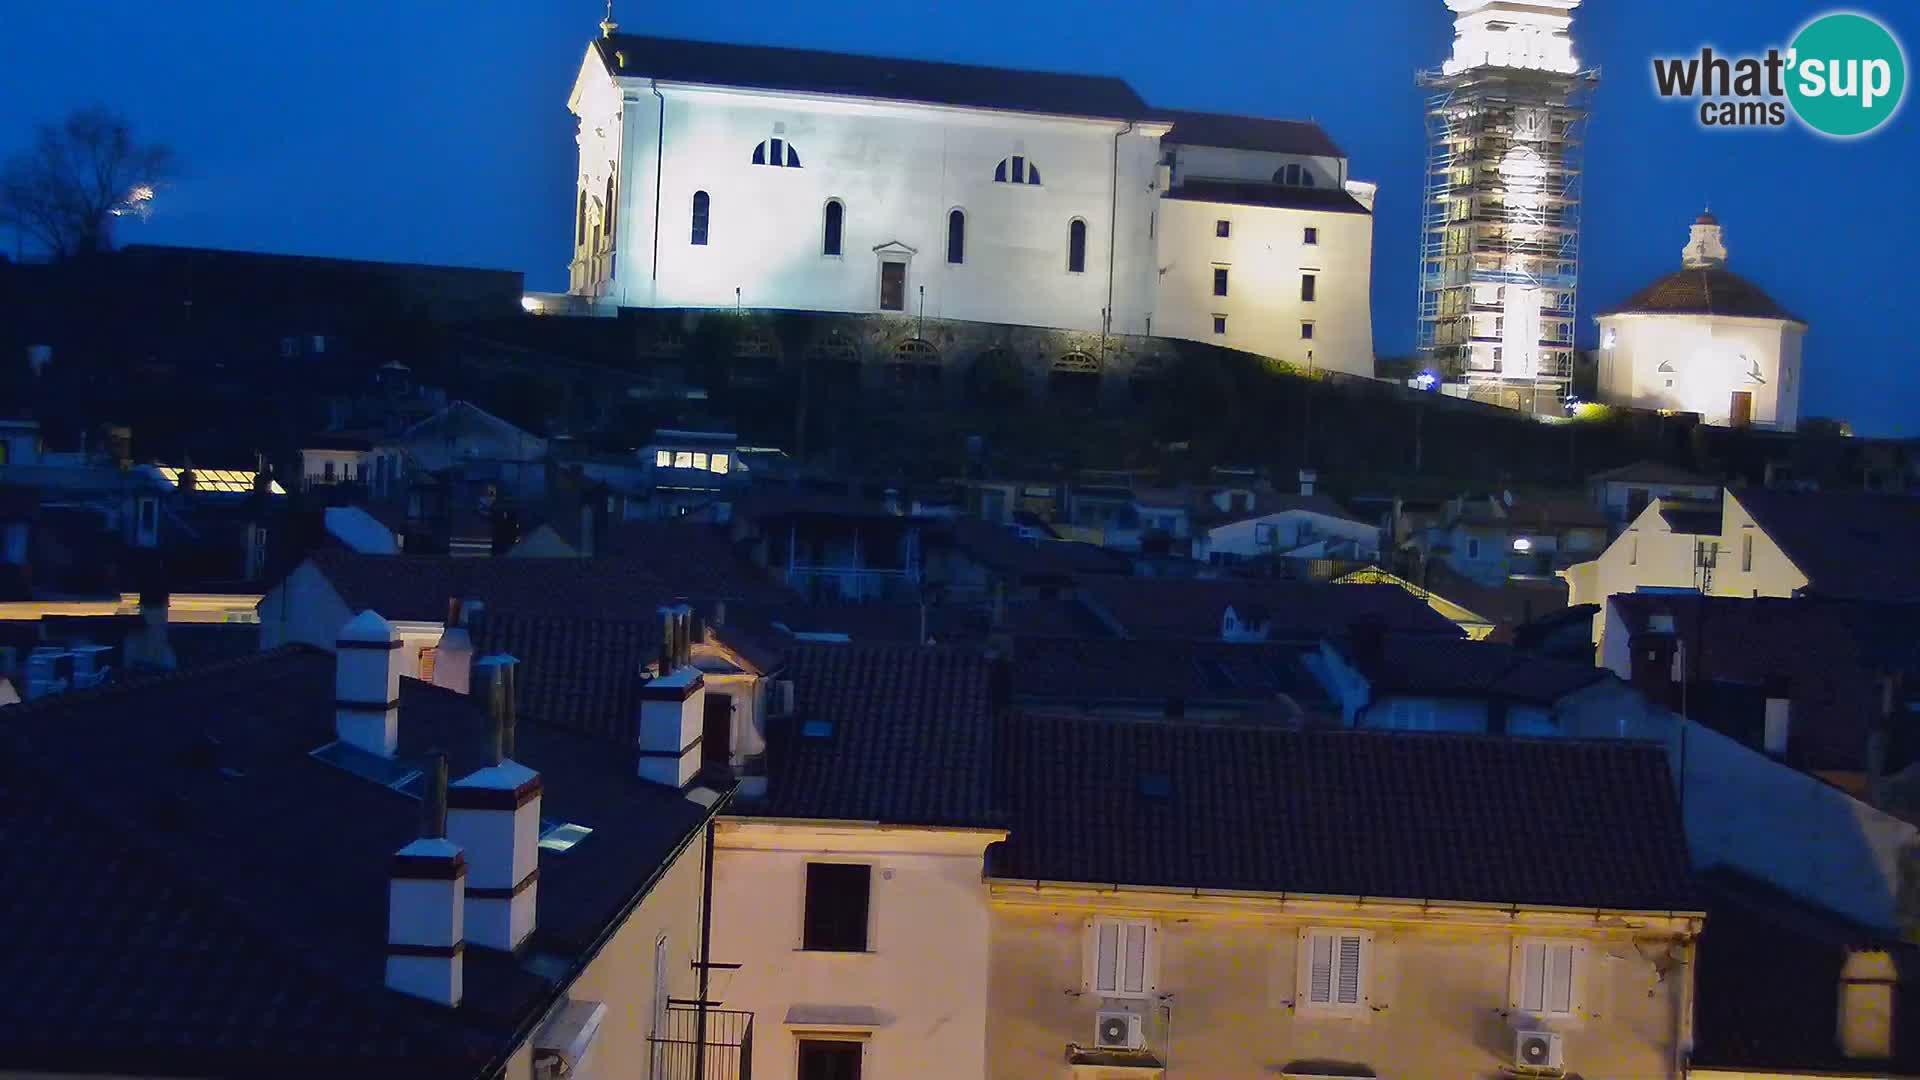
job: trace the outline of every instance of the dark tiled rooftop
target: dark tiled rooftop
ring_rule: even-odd
[[[793,91],[1015,111],[1125,119],[1143,118],[1151,111],[1127,83],[1120,78],[1034,71],[764,46],[731,44],[618,34],[594,43],[609,71],[617,75],[717,85]],[[807,152],[803,141],[798,148],[803,157]]]
[[[1605,669],[1523,652],[1511,645],[1487,641],[1437,640],[1427,637],[1389,637],[1381,670],[1369,679],[1376,697],[1389,694],[1444,697],[1495,697],[1520,703],[1549,705],[1574,692],[1611,677]]]
[[[992,671],[980,653],[959,648],[888,645],[802,643],[788,647],[786,677],[795,681],[796,714],[768,722],[768,797],[737,803],[740,813],[783,817],[990,828],[998,824],[991,788]],[[809,721],[830,723],[831,733],[818,737],[802,733]]]
[[[1010,819],[1011,838],[989,849],[989,875],[1009,879],[1648,910],[1684,910],[1694,907],[1686,844],[1666,762],[1658,748],[1633,744],[1342,731],[1309,732],[1020,713],[1003,721],[997,753]],[[1165,776],[1166,795],[1144,794],[1142,777]]]
[[[970,558],[999,573],[1019,578],[1071,578],[1080,574],[1125,574],[1129,567],[1126,557],[1093,544],[1058,540],[1025,540],[1007,526],[964,517],[948,523],[939,530],[936,539],[946,541]]]
[[[1643,460],[1623,466],[1595,473],[1588,477],[1589,483],[1636,483],[1652,485],[1673,485],[1718,486],[1720,482],[1710,477],[1658,461]]]
[[[1385,630],[1456,637],[1462,633],[1456,625],[1404,589],[1394,585],[1344,585],[1252,579],[1190,580],[1091,577],[1082,579],[1078,590],[1091,610],[1104,614],[1129,637],[1145,639],[1219,640],[1225,607],[1261,606],[1271,615],[1270,637],[1275,640],[1311,640],[1343,633],[1359,620],[1378,617]]]
[[[1628,300],[1602,314],[1652,313],[1657,314],[1703,314],[1748,317],[1805,322],[1779,305],[1759,286],[1728,270],[1716,268],[1685,268],[1661,278],[1631,296]]]
[[[1345,153],[1318,124],[1312,122],[1187,111],[1156,110],[1155,118],[1173,121],[1173,129],[1161,139],[1163,143],[1261,151],[1312,156],[1344,157]]]
[[[1087,706],[1126,703],[1161,705],[1174,698],[1191,707],[1207,704],[1271,705],[1266,714],[1277,720],[1300,721],[1302,709],[1329,706],[1323,689],[1301,662],[1302,645],[1066,638],[1019,638],[1014,641],[1010,666],[1012,692],[1020,702]]]
[[[1168,199],[1215,203],[1365,214],[1372,212],[1343,189],[1323,187],[1307,188],[1251,181],[1184,179],[1165,194]]]
[[[1808,591],[1830,596],[1869,599],[1920,599],[1920,502],[1920,498],[1848,492],[1808,493],[1747,489],[1729,492],[1810,580]]]

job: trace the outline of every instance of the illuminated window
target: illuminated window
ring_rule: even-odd
[[[1228,238],[1230,235],[1231,222],[1227,220],[1216,220],[1216,237],[1223,238]]]
[[[710,471],[716,474],[726,474],[729,469],[729,455],[715,452],[710,459]]]
[[[951,264],[962,264],[964,260],[966,225],[966,217],[963,210],[957,208],[950,211],[948,219],[947,242],[947,261]]]
[[[827,201],[824,212],[823,255],[838,256],[842,254],[842,238],[844,218],[844,208],[842,203],[836,199]]]
[[[752,164],[777,167],[798,168],[802,166],[796,151],[790,144],[779,138],[772,138],[757,145],[752,155]]]
[[[418,679],[423,682],[429,682],[433,680],[437,650],[434,646],[421,647],[418,653]]]
[[[657,450],[655,457],[655,463],[657,468],[667,468],[672,466],[672,453],[667,450]]]
[[[1041,181],[1040,171],[1022,156],[1016,155],[1002,160],[996,168],[994,178],[995,182],[1019,184],[1039,185]]]
[[[707,191],[695,191],[692,202],[691,229],[691,244],[701,246],[708,245],[710,200]]]
[[[1305,227],[1303,231],[1303,244],[1308,245],[1317,245],[1318,239],[1318,231],[1316,227]]]
[[[1316,275],[1311,273],[1304,273],[1301,279],[1301,301],[1306,302],[1313,302],[1316,297]]]
[[[1215,314],[1213,317],[1213,333],[1217,335],[1224,335],[1227,331],[1227,316],[1223,314]]]
[[[1283,186],[1312,188],[1316,183],[1310,170],[1299,164],[1293,163],[1284,166],[1274,174],[1274,182]]]
[[[693,452],[691,463],[692,468],[699,470],[704,471],[708,468],[708,455],[704,452]]]
[[[1077,218],[1070,223],[1069,234],[1068,269],[1072,273],[1085,273],[1086,257],[1087,227],[1085,221]]]
[[[1213,267],[1213,296],[1224,297],[1228,295],[1228,286],[1229,272],[1227,267]]]
[[[680,451],[675,453],[674,462],[674,468],[692,468],[692,453],[688,451]]]

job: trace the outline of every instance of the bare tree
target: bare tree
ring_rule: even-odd
[[[146,215],[157,186],[173,174],[174,152],[163,144],[137,144],[126,118],[102,106],[77,110],[59,124],[40,124],[32,147],[0,166],[0,220],[45,245],[57,259],[109,249],[114,218],[124,215]]]

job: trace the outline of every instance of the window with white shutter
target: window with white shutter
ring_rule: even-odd
[[[1585,949],[1576,942],[1546,939],[1529,939],[1516,942],[1513,954],[1512,1007],[1520,1012],[1539,1017],[1562,1017],[1574,1015],[1578,1009],[1578,966]]]
[[[1153,993],[1155,981],[1154,928],[1147,920],[1113,919],[1102,918],[1090,921],[1088,927],[1086,984],[1089,991],[1103,997],[1147,997]]]
[[[1363,931],[1346,929],[1313,929],[1301,934],[1301,978],[1296,1007],[1310,1011],[1359,1012],[1367,1005],[1367,980],[1371,959],[1372,935]]]

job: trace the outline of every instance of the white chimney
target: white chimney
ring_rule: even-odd
[[[1317,470],[1303,468],[1298,471],[1299,494],[1303,496],[1311,496],[1315,494],[1317,479]]]
[[[446,780],[444,757],[437,760],[427,799],[425,836],[404,846],[393,857],[390,870],[389,911],[385,983],[388,988],[450,1007],[459,1005],[463,996],[464,918],[467,866],[462,848],[445,838]]]
[[[1862,949],[1849,952],[1840,977],[1838,1018],[1838,1039],[1841,1051],[1849,1058],[1880,1059],[1891,1057],[1893,1048],[1893,1022],[1897,973],[1892,955],[1887,951]]]
[[[467,851],[471,875],[465,895],[467,939],[478,946],[510,952],[524,942],[536,927],[538,860],[542,782],[540,774],[515,760],[509,708],[496,709],[493,722],[500,727],[498,761],[458,780],[449,789],[447,836]]]
[[[396,629],[371,608],[350,619],[340,631],[336,644],[336,737],[343,742],[386,757],[393,757],[398,741],[399,652],[402,642]]]
[[[640,689],[641,711],[639,730],[638,774],[642,779],[676,788],[687,789],[698,773],[702,758],[701,740],[705,703],[705,690],[702,672],[688,664],[648,682]]]
[[[466,606],[457,597],[449,600],[447,621],[435,648],[432,681],[434,685],[454,690],[462,694],[469,693],[474,653],[474,648],[470,633],[465,624]]]

